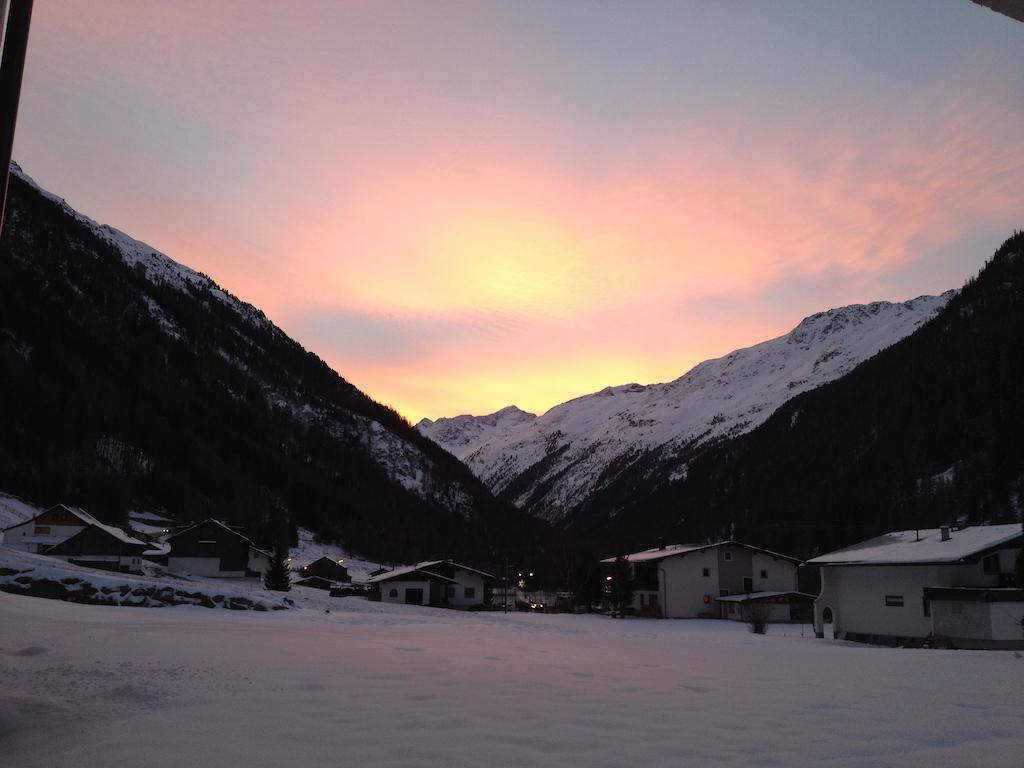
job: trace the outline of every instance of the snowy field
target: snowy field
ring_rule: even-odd
[[[3,766],[246,766],[553,766],[1018,766],[1024,752],[1024,659],[1012,653],[884,649],[800,637],[800,626],[773,626],[768,636],[751,636],[741,624],[709,621],[614,620],[598,616],[467,613],[381,604],[304,592],[299,609],[272,613],[217,611],[194,607],[137,609],[82,605],[0,593],[0,751]]]

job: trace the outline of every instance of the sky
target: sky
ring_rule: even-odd
[[[330,2],[36,0],[14,154],[27,173],[83,213],[130,233],[252,303],[356,386],[410,418],[489,413],[511,403],[535,412],[609,385],[671,381],[700,361],[783,334],[810,313],[851,303],[907,299],[960,286],[1024,220],[1024,25],[965,0],[815,2],[484,2]]]

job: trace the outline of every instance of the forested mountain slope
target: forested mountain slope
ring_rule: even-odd
[[[598,540],[609,551],[650,544],[659,536],[682,542],[726,535],[800,555],[809,555],[887,531],[950,522],[1012,521],[1018,519],[1024,497],[1024,262],[1024,233],[1016,233],[1000,247],[981,272],[931,320],[911,335],[871,358],[843,377],[787,401],[757,430],[712,444],[683,464],[651,452],[592,499],[574,522],[575,533]]]
[[[411,428],[396,412],[370,399],[273,325],[259,310],[233,297],[210,280],[120,232],[95,223],[37,187],[15,167],[0,250],[0,489],[45,504],[61,501],[84,507],[103,520],[119,519],[131,507],[165,510],[184,522],[210,515],[243,525],[257,539],[267,543],[286,525],[308,527],[369,557],[405,562],[430,555],[485,554],[499,547],[531,546],[539,526],[493,496],[462,464]]]

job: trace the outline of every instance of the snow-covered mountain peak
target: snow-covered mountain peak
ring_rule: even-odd
[[[458,458],[465,460],[466,456],[484,442],[499,435],[506,434],[522,424],[531,422],[537,418],[535,414],[524,411],[513,404],[490,414],[479,416],[474,416],[466,414],[448,418],[440,418],[435,421],[427,418],[422,419],[416,426],[419,431],[432,439]]]
[[[646,385],[633,383],[610,387],[564,402],[538,417],[510,408],[482,417],[466,416],[422,422],[416,428],[460,458],[497,493],[505,492],[515,503],[554,521],[571,512],[643,453],[656,450],[685,462],[686,452],[711,439],[737,435],[755,428],[789,398],[842,376],[884,348],[905,337],[940,310],[957,292],[951,290],[939,296],[923,296],[901,303],[883,301],[832,309],[806,317],[789,334],[700,363],[674,382]]]

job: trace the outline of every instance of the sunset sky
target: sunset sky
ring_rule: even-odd
[[[607,385],[673,380],[700,361],[786,332],[808,313],[858,301],[900,300],[959,286],[1024,219],[1024,25],[964,0],[801,2],[346,2],[36,0],[14,157],[40,183],[79,210],[154,246],[266,311],[272,320],[374,398],[393,405],[410,419],[492,411],[512,403],[536,412]]]

